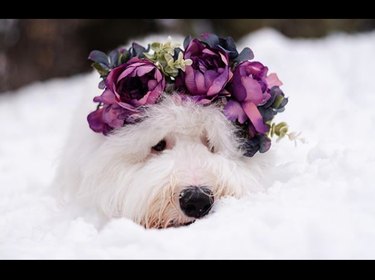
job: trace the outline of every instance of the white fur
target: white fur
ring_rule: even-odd
[[[269,161],[263,154],[250,158],[244,157],[238,147],[239,140],[235,136],[235,127],[228,121],[219,108],[212,105],[204,107],[187,101],[183,101],[175,95],[164,95],[161,103],[152,106],[147,110],[146,117],[142,122],[115,130],[112,135],[106,136],[94,132],[89,128],[86,118],[87,114],[95,109],[96,104],[92,103],[92,97],[101,93],[96,87],[96,83],[88,80],[88,92],[74,117],[71,131],[65,148],[62,155],[55,182],[61,191],[63,199],[85,207],[94,207],[107,217],[126,217],[148,228],[176,226],[190,222],[195,219],[185,216],[179,207],[178,196],[182,188],[193,185],[209,187],[214,194],[215,201],[221,197],[229,195],[239,198],[250,192],[262,190],[262,172]],[[168,148],[159,154],[154,153],[151,148],[163,139],[167,140]],[[210,151],[214,146],[214,152]]]
[[[216,199],[226,195],[240,197],[249,192],[261,189],[259,182],[263,167],[259,158],[245,158],[238,149],[238,141],[234,136],[235,128],[215,106],[204,107],[193,103],[164,95],[164,100],[148,109],[146,118],[138,124],[126,126],[117,130],[111,136],[103,136],[90,130],[85,118],[74,118],[75,126],[72,131],[62,158],[56,181],[61,186],[66,198],[88,206],[95,206],[109,217],[127,217],[147,227],[164,227],[183,224],[193,220],[185,216],[179,208],[178,195],[184,187],[192,185],[211,187]],[[168,148],[159,154],[153,153],[151,147],[157,144],[162,138],[167,140]],[[214,152],[210,151],[213,145]]]

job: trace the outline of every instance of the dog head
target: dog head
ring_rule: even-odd
[[[248,191],[259,189],[258,178],[261,167],[245,157],[239,147],[239,141],[236,136],[236,129],[217,106],[201,106],[189,100],[183,100],[177,95],[165,95],[162,102],[148,108],[142,121],[117,129],[107,137],[100,136],[103,142],[90,156],[90,160],[84,170],[81,192],[90,194],[90,200],[94,201],[107,216],[127,217],[149,228],[154,227],[159,228],[187,224],[208,214],[215,201],[224,196],[240,197]]]

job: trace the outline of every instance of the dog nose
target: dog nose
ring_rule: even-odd
[[[179,198],[180,207],[184,214],[189,217],[200,218],[208,214],[213,204],[214,200],[213,194],[211,190],[206,187],[190,186],[181,191]]]

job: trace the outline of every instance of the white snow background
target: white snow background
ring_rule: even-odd
[[[309,143],[296,146],[286,139],[274,144],[271,149],[276,153],[277,168],[264,172],[272,179],[267,191],[238,200],[231,198],[224,199],[216,204],[211,214],[189,226],[162,230],[147,230],[126,219],[115,219],[100,228],[84,217],[60,208],[55,199],[48,191],[54,175],[58,155],[67,135],[73,112],[85,90],[84,85],[89,80],[95,83],[99,80],[95,73],[31,84],[15,92],[0,94],[0,259],[68,258],[107,259],[152,259],[157,258],[208,259],[353,259],[375,258],[375,93],[374,89],[375,45],[375,32],[354,35],[334,34],[322,39],[289,39],[270,29],[265,29],[249,35],[238,43],[239,47],[250,46],[255,54],[255,58],[270,67],[270,72],[276,72],[284,83],[283,90],[290,99],[285,112],[277,116],[277,121],[286,120],[293,131],[301,131]]]

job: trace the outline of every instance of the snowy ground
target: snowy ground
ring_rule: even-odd
[[[60,209],[48,190],[55,171],[57,156],[67,134],[71,114],[80,97],[86,79],[97,80],[92,74],[34,84],[14,92],[0,95],[0,258],[196,258],[304,258],[375,258],[375,188],[373,176],[375,169],[375,94],[373,85],[375,58],[375,32],[357,35],[338,34],[319,40],[290,40],[271,30],[262,30],[243,39],[242,43],[251,47],[257,58],[278,73],[285,85],[283,89],[291,99],[286,111],[277,120],[286,120],[293,130],[301,131],[309,143],[295,147],[291,142],[284,140],[272,147],[277,156],[277,169],[268,171],[273,180],[268,191],[241,200],[225,199],[216,205],[213,214],[187,227],[163,230],[147,230],[125,219],[114,220],[100,229],[83,217],[77,216]]]

